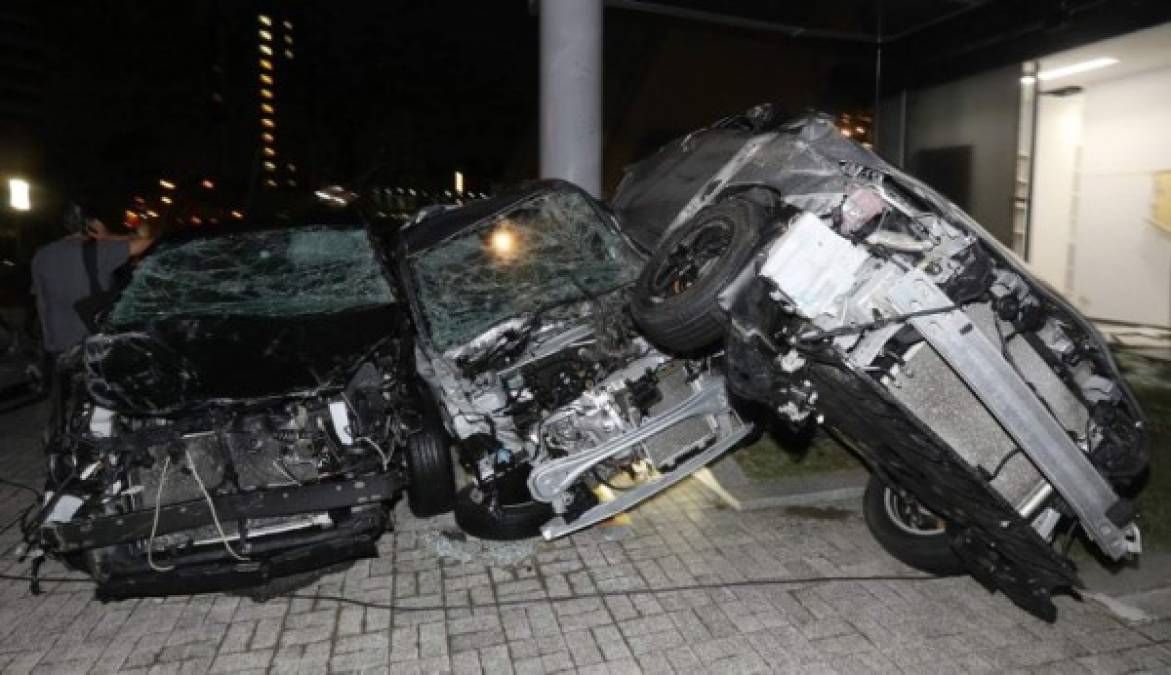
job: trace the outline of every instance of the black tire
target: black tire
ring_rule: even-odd
[[[733,197],[702,210],[667,236],[657,247],[644,267],[636,284],[631,304],[631,313],[636,323],[651,340],[670,351],[678,353],[695,353],[719,341],[726,327],[726,315],[717,304],[717,296],[742,270],[754,253],[769,212],[766,206],[745,196]]]
[[[449,512],[453,509],[455,502],[455,481],[450,438],[440,422],[433,418],[427,418],[422,428],[407,437],[405,453],[407,470],[407,495],[409,508],[416,517],[429,517]]]
[[[896,514],[903,508],[919,508],[908,504],[901,496],[872,474],[868,482],[863,499],[863,512],[868,527],[875,538],[884,549],[895,558],[916,569],[939,576],[949,576],[967,574],[967,569],[950,545],[947,535],[940,520],[937,528],[916,527]]]
[[[520,502],[502,504],[499,513],[495,513],[481,502],[482,494],[475,486],[468,486],[458,492],[455,507],[455,520],[463,531],[473,536],[486,540],[508,541],[532,538],[540,535],[540,527],[550,520],[554,514],[550,504],[531,500]]]

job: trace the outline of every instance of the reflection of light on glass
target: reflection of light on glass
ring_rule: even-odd
[[[493,254],[502,259],[510,259],[516,256],[518,248],[517,236],[509,227],[502,225],[495,228],[489,237],[488,243]]]

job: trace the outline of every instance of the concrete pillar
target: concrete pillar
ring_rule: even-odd
[[[601,143],[602,105],[602,38],[603,0],[540,0],[540,171],[542,177],[561,178],[574,182],[595,196],[600,196],[602,171]]]

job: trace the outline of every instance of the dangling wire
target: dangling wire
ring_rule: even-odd
[[[209,506],[210,511],[214,523],[220,536],[220,540],[229,554],[238,560],[243,561],[248,561],[248,558],[237,553],[231,545],[222,526],[213,500],[198,472],[190,454],[190,451],[185,449],[185,453],[189,467]]]
[[[162,502],[161,500],[166,479],[171,459],[169,453],[165,459],[162,469],[156,494],[156,501],[151,531],[147,546],[147,561],[150,568],[155,571],[160,572],[166,572],[174,569],[174,565],[165,566],[160,566],[153,561],[153,546],[157,531]]]

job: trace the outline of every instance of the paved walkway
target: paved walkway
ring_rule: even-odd
[[[23,581],[0,580],[0,668],[5,672],[389,671],[394,672],[802,672],[1171,672],[1171,621],[1128,626],[1098,604],[1061,597],[1057,624],[1039,622],[968,578],[891,580],[918,575],[886,556],[872,540],[853,504],[823,508],[799,507],[740,513],[724,508],[695,483],[686,482],[633,513],[630,527],[597,528],[560,541],[491,546],[459,538],[449,516],[418,522],[400,508],[396,530],[380,540],[381,558],[361,561],[289,597],[261,603],[221,594],[98,604],[85,583],[48,583],[46,596],[32,597]],[[37,483],[36,428],[40,413],[36,410],[0,416],[0,464],[5,478]],[[19,491],[0,485],[0,528],[27,502]],[[9,551],[0,561],[6,574],[24,573]],[[854,580],[769,583],[773,580],[848,577]],[[12,532],[0,534],[0,550],[10,551]],[[59,565],[48,564],[44,575],[67,575]]]

